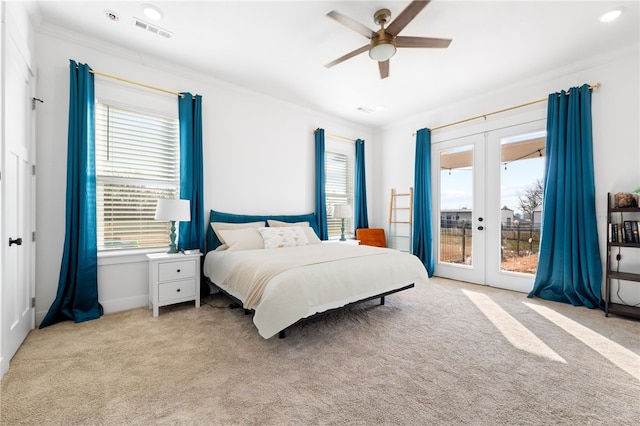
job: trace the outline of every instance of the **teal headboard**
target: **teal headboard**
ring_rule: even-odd
[[[304,222],[308,222],[318,235],[318,226],[315,213],[311,213],[295,215],[242,215],[211,210],[209,222],[244,223],[259,221],[266,221],[270,219],[289,223]],[[206,250],[208,251],[212,250],[221,245],[221,243],[213,231],[210,225],[208,223],[206,234]]]

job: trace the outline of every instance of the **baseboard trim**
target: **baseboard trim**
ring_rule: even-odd
[[[100,303],[103,307],[105,314],[112,313],[149,306],[148,295],[141,295],[132,297],[112,300],[102,301],[101,299]],[[47,313],[47,311],[43,311],[39,312],[36,312],[36,329],[40,325]]]
[[[149,299],[148,295],[140,295],[140,296],[104,301],[99,301],[103,307],[105,314],[118,312],[142,307],[149,307]]]
[[[0,380],[8,370],[9,368],[9,362],[6,362],[5,364],[5,357],[0,355]]]

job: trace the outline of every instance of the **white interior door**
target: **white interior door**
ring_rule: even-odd
[[[32,97],[33,79],[30,69],[11,37],[5,37],[5,75],[3,100],[4,128],[3,136],[2,205],[3,212],[2,241],[3,246],[2,267],[2,374],[8,369],[9,362],[29,332],[34,326],[34,310],[32,306],[33,284],[32,262],[33,256],[33,245],[31,236],[32,218],[33,175],[31,162],[33,129],[31,101]]]
[[[540,234],[541,204],[541,192],[535,193],[540,205],[530,209],[521,207],[530,191],[536,188],[536,183],[542,184],[544,172],[545,120],[537,120],[526,124],[508,126],[502,129],[436,142],[432,145],[432,170],[434,202],[434,215],[435,275],[468,282],[493,286],[528,293],[532,288],[535,275]]]

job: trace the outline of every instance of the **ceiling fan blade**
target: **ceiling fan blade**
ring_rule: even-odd
[[[369,50],[369,45],[367,44],[353,51],[348,53],[337,59],[325,65],[326,68],[329,68],[342,62],[353,57],[358,55],[359,54]]]
[[[370,39],[376,35],[376,33],[364,25],[336,11],[332,11],[327,14],[327,16],[333,19],[351,29],[357,32]]]
[[[387,61],[379,62],[378,61],[379,66],[380,74],[381,79],[387,78],[389,75],[389,60],[385,60]]]
[[[396,42],[396,47],[401,48],[447,48],[452,40],[450,39],[446,39],[423,37],[397,36],[395,40]]]
[[[429,2],[429,0],[424,1],[414,1],[410,4],[393,20],[384,31],[391,35],[396,36],[416,17]]]

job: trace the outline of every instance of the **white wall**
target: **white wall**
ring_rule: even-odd
[[[49,29],[36,36],[39,97],[45,101],[38,113],[37,146],[38,160],[37,214],[38,248],[37,254],[36,323],[40,323],[55,297],[64,237],[69,59],[88,64],[95,70],[179,92],[186,91],[203,96],[203,134],[205,197],[206,210],[212,209],[240,213],[271,214],[296,214],[314,211],[314,128],[321,127],[329,133],[367,140],[368,177],[375,174],[371,147],[374,142],[371,130],[335,117],[324,115],[242,89],[167,63],[156,63],[151,59],[83,37],[70,35],[59,29]],[[125,256],[100,256],[98,275],[99,298],[107,313],[147,305],[148,295],[146,258],[140,254]],[[123,85],[97,76],[96,81],[96,97],[118,98],[120,102],[141,102],[149,107],[175,101],[177,115],[177,102],[172,95],[162,95],[132,86],[124,89],[132,94],[130,101],[122,97]],[[375,202],[373,187],[369,182],[368,193],[371,204]]]
[[[632,48],[612,52],[606,56],[588,59],[583,63],[571,64],[552,70],[546,75],[528,79],[516,86],[502,88],[478,98],[452,103],[436,110],[422,112],[378,131],[376,135],[377,149],[374,162],[377,166],[378,176],[374,183],[380,201],[373,207],[379,219],[388,207],[387,193],[391,188],[406,188],[413,185],[413,164],[415,152],[415,131],[425,127],[430,128],[476,116],[543,98],[550,93],[584,84],[601,83],[601,87],[594,91],[592,97],[592,109],[598,229],[603,263],[603,272],[606,252],[606,196],[608,192],[632,191],[640,185],[640,82],[639,49],[637,45]],[[490,130],[506,125],[546,116],[546,102],[533,106],[494,116],[439,131],[433,131],[432,142],[444,139],[442,135],[457,136]],[[640,286],[628,285],[623,287],[627,300],[640,301]],[[629,254],[625,266],[629,272],[640,271],[640,258]],[[462,99],[452,87],[452,99]]]

